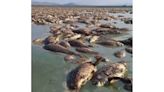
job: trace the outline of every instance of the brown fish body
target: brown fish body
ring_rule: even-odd
[[[67,75],[69,76],[67,80],[67,85],[69,89],[74,89],[72,90],[80,89],[82,85],[85,85],[87,81],[91,79],[93,75],[93,74],[96,70],[96,68],[92,63],[89,62],[85,63],[84,63],[80,65],[80,66],[76,68]]]
[[[69,89],[76,90],[80,90],[81,86],[85,85],[87,82],[88,81],[92,78],[93,75],[96,71],[97,70],[96,65],[100,63],[101,62],[105,62],[105,59],[102,57],[96,57],[96,61],[95,63],[89,62],[87,62],[83,63],[74,69],[70,72],[68,73],[67,78],[67,86]]]
[[[133,44],[132,40],[133,42],[132,38],[132,37],[125,40],[119,41],[126,45],[131,46],[133,45],[132,42]]]
[[[71,47],[69,43],[65,41],[62,41],[59,43],[62,47],[63,45],[66,49],[67,48]]]
[[[76,53],[72,51],[71,51],[68,49],[58,44],[56,44],[52,43],[52,44],[45,45],[44,47],[46,50],[50,50],[51,51],[65,53],[65,54],[78,55],[78,56],[80,55]]]
[[[106,41],[102,41],[97,43],[99,44],[107,46],[114,46],[115,47],[124,46],[124,44],[118,41],[112,40],[108,40]]]
[[[68,55],[64,57],[64,60],[67,61],[71,61],[75,60],[76,57],[73,55]]]
[[[128,47],[124,49],[126,50],[126,51],[131,54],[133,53],[133,51],[132,47]]]
[[[120,50],[122,51],[118,51],[114,53],[115,56],[119,58],[124,58],[126,55],[126,51],[124,50]]]
[[[99,86],[104,86],[106,84],[115,82],[115,80],[113,80],[113,77],[124,77],[125,74],[127,70],[126,63],[125,64],[120,62],[121,63],[113,63],[105,66],[99,69],[94,75],[91,81],[92,81],[93,84]]]
[[[76,48],[76,51],[84,53],[94,54],[98,54],[98,52],[92,50],[92,49],[84,47],[80,48]]]
[[[76,47],[88,47],[86,44],[81,42],[77,40],[71,40],[67,41],[69,42],[71,46]]]
[[[74,34],[75,33],[87,35],[91,34],[91,30],[87,29],[76,29],[78,30],[73,30]]]
[[[45,39],[44,43],[47,44],[54,43],[58,43],[60,40],[60,35],[56,36],[50,35],[52,36],[49,36]]]

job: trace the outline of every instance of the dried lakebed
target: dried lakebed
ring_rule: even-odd
[[[64,58],[66,55],[67,54],[57,53],[56,53],[43,49],[43,45],[40,45],[32,44],[32,91],[35,92],[69,92],[69,90],[66,85],[66,77],[68,73],[69,72],[73,69],[78,66],[78,64],[74,64],[68,61],[68,62],[64,60]],[[128,62],[128,76],[132,77],[132,54],[126,53],[126,57],[125,57],[121,59],[116,57],[115,57],[114,53],[121,50],[125,49],[126,46],[118,47],[109,47],[103,46],[99,44],[95,44],[95,46],[91,48],[96,52],[98,52],[105,57],[109,58],[112,62],[116,62],[122,60],[122,59],[125,60]],[[132,37],[132,24],[125,24],[123,21],[119,20],[107,21],[101,20],[100,23],[103,24],[110,23],[113,25],[114,25],[119,28],[126,28],[131,30],[123,34],[110,34],[104,35],[103,34],[102,39],[106,39],[110,38],[118,40],[122,40],[127,39],[130,37]],[[127,92],[123,87],[121,82],[117,82],[117,83],[112,85],[108,87],[97,87],[91,84],[90,80],[89,82],[80,89],[80,92],[114,92],[112,91],[121,92]],[[50,32],[49,34],[51,24],[49,25],[40,25],[32,24],[32,40],[34,40],[38,38],[44,39],[50,35],[52,34]],[[114,13],[115,14],[111,16],[118,16],[121,14],[121,16],[133,17],[132,16],[132,14],[129,15],[129,13]],[[81,53],[81,54],[92,58],[94,57],[90,54]],[[100,68],[100,67],[104,66],[105,63],[101,63],[96,67]],[[85,25],[86,24],[80,23],[78,23],[79,26],[83,28]],[[73,51],[76,51],[74,47],[69,48]]]

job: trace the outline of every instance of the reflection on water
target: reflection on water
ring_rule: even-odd
[[[34,45],[33,43],[32,48],[32,91],[35,92],[69,92],[67,89],[65,82],[67,73],[75,67],[77,66],[77,65],[69,63],[70,62],[65,62],[63,58],[65,56],[64,54],[51,52],[43,49],[42,46]],[[82,86],[81,92],[127,92],[122,87],[121,83],[119,83],[119,82],[111,86],[98,88],[98,87],[91,85],[91,83],[89,81],[83,88]],[[103,46],[97,45],[93,48],[94,50],[99,52],[103,55],[109,58],[113,61],[116,62],[120,60],[113,55],[114,52],[125,48],[126,47],[114,48],[108,48]],[[44,38],[49,35],[49,26],[45,25],[40,26],[33,24],[32,27],[32,39],[40,38]],[[123,59],[128,61],[129,75],[130,77],[132,74],[132,57],[131,55],[127,53],[127,56]],[[116,39],[125,39],[132,36],[132,32],[131,31],[127,34],[125,34],[121,36],[111,36],[114,37]],[[131,30],[132,30],[131,25],[122,25],[121,22],[118,22],[117,26],[121,27],[120,26],[128,28]],[[102,66],[103,64],[102,62],[98,67]]]
[[[38,25],[32,24],[32,40],[39,38],[44,38],[48,36],[49,34],[50,36],[49,30],[49,26],[47,25]]]

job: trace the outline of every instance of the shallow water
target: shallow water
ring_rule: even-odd
[[[65,82],[66,80],[66,76],[68,72],[77,66],[77,65],[69,63],[70,62],[65,62],[64,59],[63,59],[65,55],[64,54],[51,52],[43,49],[42,46],[32,44],[32,92],[69,92],[69,91],[66,86]],[[112,86],[105,87],[101,87],[99,88],[93,85],[89,82],[84,86],[82,87],[80,92],[128,92],[122,88],[124,86],[119,82],[117,83]],[[120,60],[113,55],[113,53],[119,50],[124,49],[124,47],[116,48],[111,48],[98,45],[95,45],[97,46],[93,48],[94,50],[99,52],[103,55],[109,58],[114,62],[116,62]],[[45,25],[40,26],[33,24],[32,25],[32,40],[38,38],[44,38],[49,35],[49,26]],[[132,76],[132,55],[127,53],[127,56],[124,58],[122,59],[127,60],[128,64],[128,71],[129,75],[127,76]],[[125,34],[121,36],[113,36],[113,38],[118,39],[124,39],[132,36],[132,32],[127,33],[129,34]],[[117,25],[117,26],[121,27],[122,26],[130,29],[131,31],[132,29],[131,25],[129,25],[121,24],[119,21]],[[104,65],[102,62],[98,67]]]

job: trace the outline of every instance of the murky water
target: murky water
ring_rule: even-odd
[[[77,65],[69,63],[70,62],[65,62],[63,58],[65,56],[64,54],[51,52],[43,49],[42,46],[32,44],[32,92],[69,92],[65,84],[66,78],[67,73],[75,67],[77,66]],[[80,92],[128,92],[122,88],[124,86],[119,82],[111,86],[105,87],[101,87],[99,88],[93,85],[89,82],[84,86],[82,87]],[[97,44],[95,48],[93,48],[94,50],[99,52],[103,55],[109,58],[114,62],[116,62],[120,60],[113,55],[113,53],[117,51],[125,48],[126,47],[114,48],[110,48],[98,45]],[[44,38],[51,34],[47,33],[49,32],[49,26],[45,25],[40,26],[33,24],[32,25],[32,39],[40,38]],[[127,53],[127,56],[124,58],[123,59],[128,61],[128,71],[129,75],[127,76],[131,76],[132,74],[132,55]],[[131,31],[127,33],[127,34],[116,36],[113,35],[113,38],[118,39],[125,39],[132,36],[132,32]],[[132,30],[132,25],[122,23],[117,21],[118,22],[116,25],[116,26],[121,27],[125,27],[130,29],[131,30]],[[98,67],[102,66],[103,64],[102,62]]]

